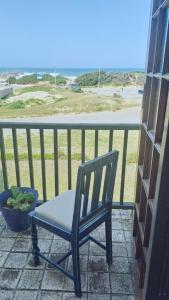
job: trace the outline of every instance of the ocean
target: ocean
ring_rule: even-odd
[[[65,76],[74,76],[76,77],[83,74],[93,72],[99,71],[99,69],[97,68],[0,68],[0,73],[20,73],[18,74],[24,73],[29,74],[33,73],[40,74],[46,73],[50,74],[51,73],[56,73]],[[144,69],[140,68],[100,68],[100,71],[103,71],[117,73],[140,72],[144,72]]]

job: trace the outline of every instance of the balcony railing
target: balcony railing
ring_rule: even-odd
[[[140,124],[80,124],[74,123],[70,124],[52,123],[0,122],[0,136],[1,168],[0,170],[2,182],[1,189],[6,189],[11,185],[35,187],[39,192],[39,197],[45,201],[57,195],[67,189],[75,188],[77,169],[79,164],[113,149],[119,150],[119,158],[114,198],[113,203],[113,207],[131,208],[133,206],[135,185],[138,139]]]

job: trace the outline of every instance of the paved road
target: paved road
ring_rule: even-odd
[[[143,90],[143,87],[139,86],[139,87],[132,86],[127,86],[129,87],[104,87],[98,88],[100,87],[88,88],[82,88],[83,91],[88,94],[89,93],[100,95],[111,96],[113,96],[113,94],[117,94],[124,98],[126,100],[131,100],[136,99],[141,101],[143,96],[143,95],[138,92],[139,90]]]
[[[132,123],[140,123],[141,117],[141,108],[139,107],[133,107],[135,108],[131,108],[114,112],[105,112],[91,113],[75,114],[51,116],[47,117],[38,117],[24,118],[6,119],[1,120],[3,121],[32,122],[37,122],[58,123]]]

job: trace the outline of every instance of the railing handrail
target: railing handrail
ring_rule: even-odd
[[[33,129],[80,129],[91,130],[95,129],[96,130],[111,130],[109,129],[116,130],[138,130],[141,128],[141,124],[137,123],[60,123],[54,122],[56,123],[38,122],[22,122],[8,121],[6,122],[0,121],[0,128],[6,129],[7,128],[26,129],[24,128]]]

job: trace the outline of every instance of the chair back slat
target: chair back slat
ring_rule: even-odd
[[[88,203],[89,197],[90,183],[91,177],[91,173],[90,173],[86,175],[84,179],[85,179],[84,182],[84,197],[83,204],[82,217],[84,218],[87,214]]]
[[[106,200],[108,201],[112,201],[114,191],[115,181],[117,166],[118,159],[118,155],[117,153],[117,158],[116,158],[112,161],[110,175],[108,179],[107,191]]]
[[[102,203],[105,203],[107,195],[108,183],[109,178],[111,169],[111,164],[108,164],[106,167],[104,182],[103,188],[102,199]]]
[[[92,198],[91,207],[91,211],[95,210],[98,206],[99,200],[100,192],[102,177],[103,168],[98,168],[94,173],[94,180],[93,189]]]
[[[111,206],[114,188],[115,178],[117,166],[118,156],[118,151],[114,150],[104,155],[93,160],[94,161],[89,161],[79,166],[77,179],[74,212],[73,218],[72,229],[73,230],[77,231],[79,227],[86,222],[88,222],[97,214],[103,209],[110,208]],[[102,180],[103,170],[104,166],[106,168],[105,173],[103,185],[103,189],[102,198],[100,202],[100,192],[102,184]],[[94,181],[91,185],[91,177],[94,173]],[[90,200],[89,194],[92,188],[92,199]]]

